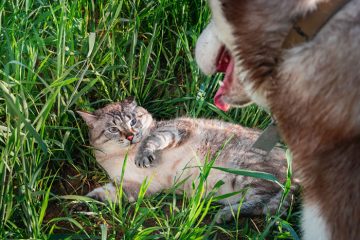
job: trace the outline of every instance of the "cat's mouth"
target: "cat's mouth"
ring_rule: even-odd
[[[142,133],[140,132],[136,133],[132,135],[130,135],[126,137],[127,139],[130,143],[131,144],[135,144],[139,142],[140,142],[140,141],[142,137]]]

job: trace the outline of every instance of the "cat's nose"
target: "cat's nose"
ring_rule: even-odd
[[[132,135],[130,135],[126,137],[129,141],[132,141],[134,136]]]

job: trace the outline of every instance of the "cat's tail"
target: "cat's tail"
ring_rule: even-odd
[[[292,203],[294,203],[294,199],[297,194],[298,188],[299,190],[299,185],[295,183],[293,183],[289,190],[289,192],[285,195],[283,190],[281,190],[270,199],[268,203],[264,205],[262,210],[262,214],[266,215],[268,214],[273,215],[275,214],[284,215]]]
[[[293,183],[289,190],[288,194],[284,194],[284,191],[281,189],[266,200],[265,196],[258,195],[254,192],[253,196],[258,196],[250,198],[241,203],[232,204],[225,207],[221,209],[215,217],[217,222],[219,223],[228,221],[235,217],[239,213],[243,217],[251,217],[265,215],[274,215],[276,214],[281,216],[285,214],[290,206],[294,202],[294,198],[297,193],[299,186],[298,181],[293,181]]]

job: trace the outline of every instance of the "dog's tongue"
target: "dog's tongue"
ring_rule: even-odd
[[[223,83],[218,90],[215,95],[214,100],[215,105],[221,110],[224,111],[228,111],[230,107],[230,105],[226,103],[223,99],[224,94],[230,89],[233,78],[234,64],[234,59],[228,54],[226,50],[222,50],[220,57],[217,64],[217,68],[218,72],[225,72],[225,77],[224,75]]]

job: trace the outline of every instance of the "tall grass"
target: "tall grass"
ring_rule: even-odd
[[[86,193],[88,189],[107,181],[106,175],[95,164],[83,125],[74,111],[79,109],[92,110],[110,102],[133,96],[159,120],[184,115],[195,117],[218,118],[252,127],[265,127],[270,118],[254,106],[224,113],[213,107],[212,98],[217,87],[217,79],[203,76],[197,67],[193,55],[196,39],[208,21],[210,14],[205,0],[157,0],[153,1],[129,0],[95,1],[77,0],[15,0],[0,2],[0,146],[1,150],[0,173],[0,239],[87,239],[142,239],[147,238],[190,239],[225,237],[253,238],[262,234],[252,220],[244,220],[241,224],[225,225],[216,225],[211,220],[217,208],[210,204],[212,199],[201,200],[201,185],[194,189],[196,197],[177,197],[171,192],[133,204],[121,201],[119,205],[107,205],[92,201],[88,203],[89,213],[74,213],[71,209],[72,201],[89,200],[78,196]],[[291,231],[278,227],[272,227],[274,218],[269,217],[264,224],[271,227],[270,236],[290,236]],[[293,213],[290,220],[296,218]]]

